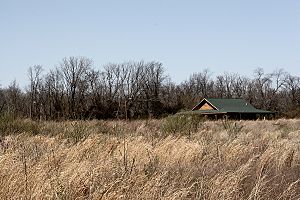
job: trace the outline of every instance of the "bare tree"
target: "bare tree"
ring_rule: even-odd
[[[236,75],[236,76],[233,83],[232,88],[233,86],[233,91],[234,97],[239,98],[246,98],[248,87],[250,81],[247,77],[241,76],[237,74]]]
[[[6,101],[4,92],[2,88],[0,88],[0,113],[1,115],[4,110],[5,104],[6,106]]]
[[[76,106],[79,107],[76,104],[76,98],[79,97],[77,93],[78,93],[79,85],[86,81],[87,80],[86,76],[92,65],[92,60],[84,57],[70,57],[68,58],[64,58],[60,65],[60,68],[61,72],[64,82],[65,88],[67,92],[68,98],[69,112],[69,116],[72,118],[76,118]]]
[[[296,106],[296,107],[300,105],[300,77],[289,75],[291,74],[286,74],[284,85],[284,86],[288,92],[289,95],[291,100],[291,105]]]
[[[185,107],[190,108],[198,102],[203,98],[212,97],[210,96],[215,96],[214,91],[214,83],[211,77],[212,73],[207,69],[205,69],[201,72],[197,73],[193,73],[188,80],[184,82],[181,86],[182,93],[181,98],[185,105]]]
[[[51,119],[58,119],[65,118],[68,113],[67,114],[66,108],[68,104],[67,104],[65,91],[64,86],[64,84],[61,72],[57,69],[53,70],[49,70],[51,71],[45,76],[44,87],[46,91],[46,94],[47,106],[45,109],[47,116]]]
[[[29,97],[30,95],[30,103],[29,114],[30,118],[34,118],[39,116],[36,115],[40,114],[40,103],[39,99],[40,95],[39,94],[41,86],[41,82],[42,82],[41,78],[41,74],[43,70],[43,69],[41,65],[36,65],[34,66],[29,68],[28,71],[28,75],[30,82]]]
[[[19,117],[24,116],[22,115],[26,113],[26,108],[24,105],[25,99],[23,94],[16,81],[15,79],[8,87],[4,92],[5,100],[6,98],[7,107],[6,109],[9,114],[14,117]]]
[[[160,91],[160,90],[166,77],[164,74],[164,68],[162,67],[162,63],[156,62],[150,62],[146,63],[142,62],[141,63],[144,67],[142,78],[142,88],[143,96],[142,98],[145,102],[145,109],[147,113],[148,116],[157,116],[159,113],[159,109],[161,106],[160,97],[159,99]]]
[[[280,106],[282,111],[283,108],[282,104],[280,104],[281,98],[280,100],[280,95],[278,95],[281,89],[283,89],[284,84],[286,80],[287,71],[286,73],[283,69],[279,69],[274,71],[268,75],[271,83],[272,84],[269,89],[267,99],[266,101],[267,109],[270,109],[280,111]]]
[[[271,87],[272,83],[269,75],[265,74],[263,69],[261,68],[257,68],[254,72],[254,78],[250,86],[249,96],[250,102],[254,102],[255,105],[261,108],[262,108],[266,109],[267,107],[267,103],[266,105],[267,99],[267,95]]]
[[[229,73],[225,72],[224,75],[220,75],[216,77],[215,85],[217,97],[222,98],[224,97],[229,98],[245,98],[247,92],[247,88],[248,82],[249,82],[247,78],[239,75],[240,74],[234,73]]]

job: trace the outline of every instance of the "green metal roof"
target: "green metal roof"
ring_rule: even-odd
[[[195,112],[211,114],[216,113],[257,113],[263,114],[274,113],[269,111],[258,109],[257,109],[245,100],[243,99],[217,99],[207,98],[209,99],[204,99],[192,110]],[[213,107],[216,109],[214,110],[202,110],[194,109],[198,106],[202,103],[203,103],[203,101],[207,102],[209,104]]]

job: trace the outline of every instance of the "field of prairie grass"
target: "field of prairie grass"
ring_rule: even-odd
[[[300,119],[287,120],[283,119],[268,121],[212,121],[192,120],[188,122],[169,117],[161,120],[111,121],[36,122],[27,120],[3,120],[0,124],[1,137],[0,144],[0,199],[300,199]]]

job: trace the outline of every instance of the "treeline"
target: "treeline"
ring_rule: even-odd
[[[127,119],[155,117],[159,117],[175,113],[181,110],[189,110],[204,97],[215,98],[244,98],[258,108],[277,111],[279,115],[287,117],[296,117],[300,115],[300,77],[291,75],[283,70],[276,70],[271,73],[266,73],[260,68],[256,69],[252,78],[233,73],[226,73],[213,77],[211,72],[207,69],[191,75],[189,79],[179,84],[173,83],[164,70],[162,63],[158,62],[128,62],[117,64],[107,64],[101,71],[94,68],[92,60],[84,57],[69,57],[63,59],[55,69],[45,72],[39,64],[28,69],[29,84],[24,92],[14,80],[7,88],[0,89],[0,115],[7,113],[13,116],[45,120],[86,119],[103,119],[114,118]]]

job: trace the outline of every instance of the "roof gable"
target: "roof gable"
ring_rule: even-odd
[[[201,110],[215,110],[215,108],[214,108],[206,102],[198,109]]]
[[[195,110],[217,110],[219,109],[212,104],[208,100],[204,98],[201,102],[196,105],[192,110],[194,111]]]

